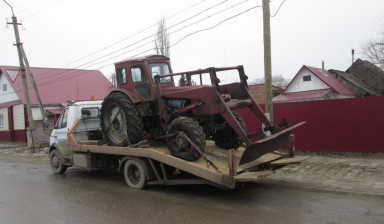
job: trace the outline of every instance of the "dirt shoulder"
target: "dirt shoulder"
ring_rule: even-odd
[[[48,148],[38,149],[39,151],[36,153],[32,153],[25,143],[6,143],[2,142],[1,144],[0,142],[0,158],[4,160],[11,161],[36,162],[34,163],[49,163],[48,152]]]
[[[274,182],[280,184],[294,185],[306,188],[322,190],[328,190],[353,193],[361,194],[378,195],[384,196],[384,158],[383,154],[365,154],[350,153],[338,154],[330,153],[326,154],[312,153],[298,153],[301,155],[310,155],[311,157],[299,164],[294,164],[287,166],[275,171],[273,175],[269,176],[265,181]]]

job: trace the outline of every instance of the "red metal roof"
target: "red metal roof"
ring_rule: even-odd
[[[16,101],[5,102],[7,103],[2,103],[0,104],[0,108],[8,107],[11,106],[19,104],[22,104],[21,100],[14,100]]]
[[[95,95],[95,100],[101,100],[113,89],[113,85],[109,81],[100,71],[96,70],[61,69],[57,68],[31,68],[40,97],[43,104],[57,104],[73,100],[91,100],[91,95]],[[0,66],[2,73],[1,75],[5,75],[23,104],[25,104],[25,99],[20,74],[13,82],[6,70],[19,70],[19,67],[13,66]],[[29,80],[29,76],[27,73],[27,81],[31,104],[38,104],[33,90]]]
[[[328,70],[316,68],[304,65],[303,67],[307,68],[310,71],[325,83],[329,86],[336,92],[340,94],[347,95],[353,95],[356,93],[355,92],[345,85],[339,80],[331,73]]]
[[[313,99],[325,97],[328,94],[334,90],[330,89],[323,89],[321,90],[315,90],[298,92],[284,93],[273,98],[273,101],[291,101],[305,99]]]

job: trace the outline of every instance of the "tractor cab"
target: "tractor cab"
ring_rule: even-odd
[[[172,71],[169,58],[161,55],[151,55],[138,58],[131,59],[116,63],[115,64],[117,84],[117,89],[124,92],[131,97],[132,101],[137,102],[154,101],[156,97],[156,90],[155,75],[166,75],[172,73]],[[160,79],[160,85],[165,88],[168,87],[173,87],[175,86],[173,77],[164,77]]]

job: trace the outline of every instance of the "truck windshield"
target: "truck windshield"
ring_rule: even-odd
[[[168,65],[165,63],[149,63],[148,66],[148,70],[150,71],[152,79],[155,82],[154,76],[159,75],[165,75],[170,73]],[[160,83],[167,83],[171,82],[171,77],[165,77],[160,79]]]

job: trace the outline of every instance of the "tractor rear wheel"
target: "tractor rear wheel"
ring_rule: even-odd
[[[203,153],[205,149],[205,135],[202,127],[198,123],[191,118],[185,117],[180,117],[173,120],[168,127],[167,131],[167,135],[175,134],[175,135],[167,138],[167,145],[172,155],[179,158],[190,161],[194,161],[201,157],[200,153],[193,147],[183,135],[184,133]]]
[[[242,143],[242,141],[237,139],[238,137],[237,133],[236,133],[232,127],[228,126],[225,127],[217,130],[213,137],[215,141],[215,144],[220,147],[226,149],[237,149]],[[246,131],[246,126],[243,120],[240,115],[235,112],[232,112],[237,121],[240,125],[242,129]]]
[[[143,125],[142,119],[137,110],[135,106],[132,102],[127,96],[122,93],[112,93],[105,98],[102,104],[101,113],[101,126],[108,145],[117,146],[125,146],[136,143],[142,139]]]

